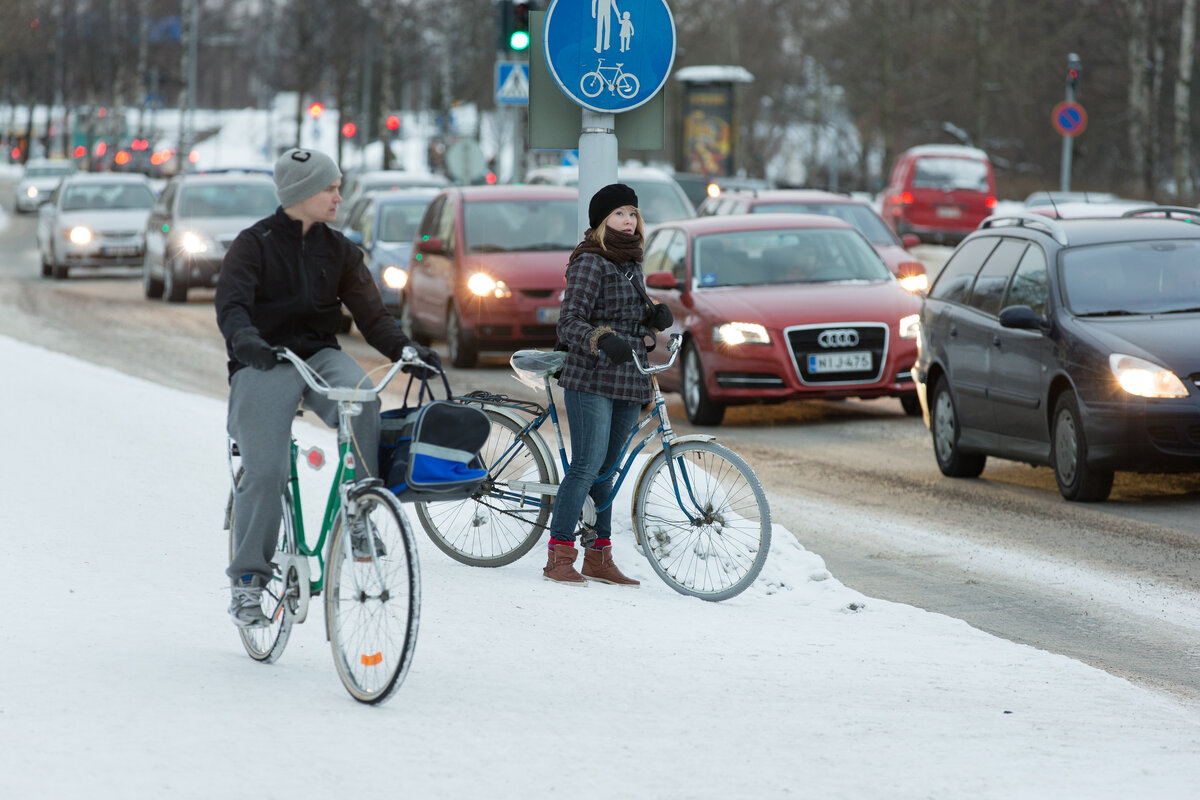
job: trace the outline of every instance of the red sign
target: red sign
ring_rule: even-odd
[[[1052,111],[1052,123],[1056,131],[1065,136],[1073,137],[1083,132],[1087,126],[1087,113],[1081,105],[1073,101],[1064,101],[1057,104]]]

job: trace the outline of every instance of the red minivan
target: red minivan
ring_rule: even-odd
[[[939,242],[957,242],[975,229],[981,221],[991,214],[996,205],[994,173],[986,152],[976,148],[954,145],[922,145],[908,149],[897,158],[883,194],[882,215],[898,235],[915,234],[924,241]]]

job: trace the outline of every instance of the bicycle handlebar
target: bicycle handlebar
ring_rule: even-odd
[[[671,355],[668,361],[664,364],[653,367],[643,367],[636,356],[633,357],[633,362],[638,371],[646,375],[652,375],[670,368],[676,360],[682,341],[682,334],[678,333],[669,334],[669,342],[667,348]]]
[[[277,360],[290,362],[297,370],[305,382],[311,389],[336,401],[359,402],[368,402],[374,400],[400,370],[406,367],[420,367],[437,371],[436,367],[431,366],[418,357],[415,349],[407,345],[402,351],[400,360],[395,362],[380,383],[371,389],[347,387],[333,387],[303,360],[287,347],[273,347]]]

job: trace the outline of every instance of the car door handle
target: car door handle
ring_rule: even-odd
[[[1002,345],[1002,339],[997,335],[993,335],[992,344],[999,349]]]
[[[948,335],[952,338],[956,338],[958,333],[956,325],[951,325],[948,331]]]

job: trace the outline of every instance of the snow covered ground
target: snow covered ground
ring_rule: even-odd
[[[280,663],[263,666],[246,657],[225,612],[227,539],[221,527],[227,484],[223,404],[0,337],[6,391],[0,396],[7,467],[0,481],[7,566],[0,640],[0,789],[2,798],[179,798],[335,796],[663,798],[1193,798],[1200,783],[1200,712],[1070,659],[991,637],[955,619],[863,596],[845,586],[781,526],[763,577],[747,593],[723,604],[704,603],[669,591],[634,550],[627,515],[617,514],[616,561],[644,585],[636,590],[596,585],[570,590],[541,580],[541,552],[498,570],[471,569],[448,559],[418,530],[423,576],[423,609],[415,662],[405,684],[389,704],[375,709],[353,702],[336,677],[318,609],[296,630]],[[332,432],[300,422],[299,438],[332,449]],[[329,472],[304,473],[310,499]]]

